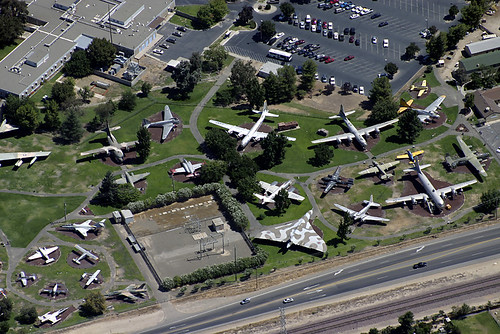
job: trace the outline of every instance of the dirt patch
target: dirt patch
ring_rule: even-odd
[[[158,86],[162,86],[170,75],[170,72],[165,71],[166,65],[165,63],[154,58],[149,56],[147,54],[140,59],[140,66],[145,66],[146,70],[141,79],[143,82],[147,82],[152,83],[153,87]]]

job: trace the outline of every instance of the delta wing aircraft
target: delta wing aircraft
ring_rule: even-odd
[[[172,169],[170,170],[171,174],[182,173],[186,173],[186,177],[190,178],[199,176],[199,172],[196,172],[196,170],[202,167],[205,163],[206,162],[194,164],[184,158],[181,161],[181,167],[180,167],[176,169]]]
[[[315,230],[309,222],[312,216],[313,210],[310,210],[300,219],[296,222],[286,223],[282,225],[272,227],[259,233],[255,238],[269,240],[286,243],[286,247],[289,248],[293,245],[295,245],[311,249],[321,252],[326,252],[327,248],[326,244],[320,235]]]
[[[373,201],[373,195],[370,195],[370,201],[364,200],[363,203],[365,207],[359,211],[356,211],[335,203],[334,205],[339,209],[349,214],[355,221],[359,221],[363,222],[368,221],[379,221],[383,222],[386,221],[390,221],[390,219],[368,215],[367,212],[371,207],[380,207],[380,204]]]
[[[139,174],[135,174],[131,172],[123,171],[123,172],[120,178],[116,180],[115,181],[116,184],[123,184],[130,183],[133,187],[135,183],[140,181],[144,179],[151,174],[148,172]]]
[[[120,298],[127,301],[131,301],[134,302],[140,298],[144,298],[148,293],[147,294],[146,284],[144,283],[140,285],[132,284],[131,284],[124,289],[110,292],[104,295],[109,298]]]
[[[44,158],[48,157],[51,153],[52,152],[45,152],[41,151],[39,152],[22,152],[4,153],[0,153],[0,166],[2,161],[18,160],[15,164],[16,167],[20,167],[24,162],[23,159],[31,159],[28,166],[30,167],[32,165],[39,159],[37,158]]]
[[[325,186],[325,190],[324,188],[323,194],[327,194],[330,190],[339,185],[343,185],[348,189],[350,189],[354,183],[354,179],[350,178],[349,177],[346,181],[342,180],[341,181],[340,172],[342,168],[343,167],[340,166],[339,165],[333,175],[326,175],[328,176],[322,178],[323,183]]]
[[[67,294],[67,289],[62,289],[58,283],[56,283],[52,288],[48,289],[42,289],[41,293],[45,293],[50,295],[53,297],[55,297],[60,294]]]
[[[37,278],[35,274],[29,275],[25,275],[27,274],[23,271],[22,270],[19,274],[18,282],[19,281],[21,281],[22,286],[25,287],[27,286],[28,282],[28,280],[32,280],[33,282]]]
[[[302,201],[305,199],[303,196],[299,195],[294,192],[295,188],[291,187],[294,181],[293,179],[286,182],[279,186],[277,186],[277,180],[270,184],[263,181],[259,181],[260,186],[264,189],[264,194],[254,193],[254,196],[261,200],[261,204],[274,203],[274,199],[277,194],[283,189],[287,190],[288,194],[288,198],[298,201]]]
[[[151,122],[146,119],[143,119],[143,127],[147,128],[152,127],[159,127],[163,128],[162,131],[162,141],[166,139],[169,134],[176,126],[176,125],[180,123],[179,119],[173,116],[168,105],[165,105],[163,112],[163,121]]]
[[[5,118],[0,125],[0,133],[4,133],[12,131],[18,130],[19,128],[8,124]]]
[[[372,167],[370,167],[358,173],[360,175],[377,174],[378,177],[383,181],[389,180],[389,179],[393,176],[389,174],[388,175],[386,171],[392,168],[400,163],[400,161],[395,161],[387,163],[381,164],[374,160],[372,160]]]
[[[338,116],[332,116],[328,118],[336,118],[340,117],[345,123],[347,127],[349,132],[344,134],[336,135],[312,141],[313,145],[314,144],[329,142],[334,141],[339,145],[342,140],[346,140],[350,142],[354,139],[360,144],[363,149],[366,149],[367,143],[364,137],[368,135],[373,132],[379,135],[380,130],[393,124],[398,122],[398,118],[378,124],[362,129],[357,129],[350,121],[347,117],[347,115],[353,113],[353,112],[344,113],[344,109],[342,104],[341,108]]]
[[[78,233],[83,237],[87,237],[88,233],[88,232],[92,232],[104,227],[104,222],[105,224],[106,219],[103,219],[99,222],[94,224],[90,224],[94,221],[90,220],[87,220],[81,223],[76,223],[64,225],[61,226],[61,228],[77,232]]]
[[[73,262],[78,263],[76,264],[80,265],[80,261],[87,257],[95,261],[99,261],[99,257],[87,250],[81,246],[77,244],[75,244],[75,248],[79,251],[81,252],[81,254],[77,259],[73,259]]]
[[[423,80],[420,85],[411,85],[410,90],[411,91],[418,91],[417,97],[421,97],[423,94],[427,92],[429,87],[428,88],[426,80]]]
[[[51,322],[49,323],[54,324],[60,321],[61,319],[58,317],[62,314],[69,308],[67,306],[66,308],[60,309],[56,311],[52,312],[48,312],[40,316],[38,316],[40,323]]]
[[[452,196],[461,191],[466,187],[476,183],[477,180],[468,181],[439,189],[435,189],[434,187],[427,177],[421,170],[430,166],[430,164],[420,166],[418,156],[415,160],[415,165],[412,167],[404,170],[404,172],[411,172],[415,171],[426,193],[422,193],[395,198],[386,199],[386,203],[403,203],[410,202],[415,205],[419,201],[423,201],[427,204],[428,210],[432,213],[434,208],[438,210],[439,212],[443,210],[445,206],[444,200],[449,192]]]
[[[55,259],[54,258],[50,258],[49,255],[54,252],[58,249],[58,245],[53,247],[49,247],[49,248],[44,247],[38,248],[38,250],[32,255],[28,257],[28,261],[34,260],[37,259],[44,258],[45,262],[45,264],[48,264],[55,261]]]
[[[279,117],[279,115],[274,114],[270,113],[267,107],[267,100],[264,104],[262,111],[253,110],[254,113],[262,114],[260,117],[250,130],[237,126],[221,122],[214,120],[209,120],[210,124],[214,124],[227,129],[229,134],[236,133],[238,137],[243,138],[240,144],[240,149],[244,149],[248,144],[251,140],[258,141],[266,137],[267,137],[268,133],[258,131],[264,121],[266,116],[273,117]],[[285,137],[290,141],[295,141],[297,138],[289,137]]]
[[[489,153],[479,153],[475,151],[473,152],[467,144],[463,140],[460,135],[456,137],[461,149],[464,156],[456,159],[452,158],[447,152],[445,159],[446,163],[450,168],[454,169],[459,165],[463,165],[468,163],[482,176],[486,177],[487,173],[484,169],[483,165],[481,163],[482,160],[486,160],[489,156]]]
[[[87,280],[85,284],[85,288],[86,288],[91,285],[95,280],[97,284],[98,283],[99,283],[98,275],[100,274],[101,270],[98,270],[92,274]],[[86,272],[82,274],[81,279],[82,280],[88,277],[90,275]]]
[[[410,100],[406,103],[402,97],[400,100],[400,107],[397,113],[401,113],[406,110],[411,109],[416,111],[421,122],[424,123],[430,122],[433,119],[441,117],[436,111],[447,96],[443,95],[439,97],[427,107],[424,109],[420,109],[412,108],[411,105],[413,102],[413,100]]]
[[[127,150],[130,148],[135,146],[137,142],[129,142],[119,143],[113,135],[112,132],[121,128],[120,126],[112,127],[114,128],[110,128],[108,123],[106,128],[103,132],[102,130],[96,131],[96,133],[106,133],[108,142],[109,145],[104,147],[87,151],[81,153],[81,156],[90,155],[100,154],[104,153],[108,155],[112,152],[115,159],[119,162],[123,162],[124,156],[123,150]]]

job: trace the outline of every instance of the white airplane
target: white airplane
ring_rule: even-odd
[[[279,115],[274,114],[270,113],[267,107],[267,100],[264,104],[262,111],[253,110],[253,112],[261,114],[260,118],[257,121],[250,130],[237,126],[221,122],[214,120],[209,120],[210,123],[214,124],[227,129],[229,134],[237,133],[238,137],[243,137],[240,145],[240,149],[244,149],[248,144],[251,140],[258,141],[262,139],[267,137],[268,133],[260,132],[258,131],[260,127],[264,121],[266,116],[275,117],[279,117]],[[285,137],[290,141],[295,141],[297,138],[289,137]]]
[[[343,140],[348,140],[350,143],[354,138],[361,145],[363,149],[366,149],[367,143],[363,136],[367,136],[374,131],[378,135],[381,129],[398,122],[398,119],[395,119],[378,124],[362,129],[357,130],[347,117],[348,114],[352,114],[353,112],[344,113],[344,109],[342,104],[339,115],[328,117],[332,119],[340,117],[345,123],[349,131],[348,133],[333,136],[312,141],[313,144],[335,141],[339,144]]]
[[[464,156],[454,159],[447,153],[445,160],[447,165],[448,164],[450,168],[456,168],[457,165],[462,165],[468,163],[470,163],[475,170],[481,175],[485,177],[487,176],[487,172],[485,171],[483,166],[480,160],[484,160],[489,157],[489,153],[483,153],[473,152],[467,144],[463,140],[460,135],[456,137],[461,149]]]
[[[116,184],[123,184],[130,183],[133,187],[135,183],[140,181],[146,178],[150,173],[148,172],[140,174],[135,174],[131,172],[124,171],[120,178],[116,180],[115,181]]]
[[[0,125],[0,133],[4,133],[12,131],[18,130],[19,128],[8,124],[5,118],[2,123]]]
[[[377,173],[378,177],[383,181],[388,180],[393,176],[389,174],[388,175],[386,171],[400,163],[400,161],[395,161],[387,163],[381,164],[380,165],[377,161],[373,160],[372,163],[372,167],[366,168],[368,169],[363,170],[358,173],[360,175],[364,175]]]
[[[0,165],[1,167],[1,162],[5,161],[14,160],[18,160],[15,164],[16,167],[20,167],[24,162],[23,159],[31,159],[29,163],[29,166],[33,165],[38,158],[44,158],[48,157],[51,153],[52,152],[45,152],[41,151],[39,152],[22,152],[4,153],[0,153]]]
[[[28,257],[28,261],[35,260],[35,259],[44,258],[45,260],[45,264],[47,264],[55,261],[55,259],[54,258],[50,258],[49,255],[58,249],[58,245],[53,247],[49,247],[49,248],[44,247],[38,248],[38,250],[32,255]]]
[[[372,207],[380,207],[381,205],[380,204],[373,201],[373,195],[371,195],[369,201],[365,200],[364,199],[363,203],[365,207],[359,211],[355,211],[338,204],[334,204],[335,206],[344,212],[346,212],[356,221],[358,220],[362,222],[367,221],[390,221],[389,219],[373,216],[367,214],[367,211]]]
[[[429,167],[430,164],[420,166],[418,156],[415,160],[415,165],[412,167],[404,170],[404,172],[411,172],[416,171],[419,179],[426,192],[427,193],[423,193],[396,198],[391,198],[386,200],[386,203],[397,203],[404,202],[402,203],[410,202],[415,205],[419,201],[425,201],[430,212],[432,212],[431,204],[437,207],[438,211],[442,211],[445,206],[444,199],[449,192],[453,195],[459,192],[464,188],[477,182],[477,180],[473,180],[450,186],[439,189],[435,189],[433,185],[422,171],[422,169]]]
[[[33,282],[37,278],[35,274],[31,275],[25,275],[27,274],[23,271],[22,270],[19,274],[18,282],[20,280],[23,287],[27,286],[28,280],[32,280]]]
[[[152,127],[161,127],[163,128],[162,133],[162,141],[166,139],[169,134],[173,129],[176,125],[180,123],[179,119],[173,116],[168,105],[165,105],[163,113],[163,121],[151,122],[146,119],[143,119],[143,127],[147,128]]]
[[[279,186],[277,186],[277,181],[275,181],[271,184],[263,181],[259,181],[260,186],[264,189],[264,195],[258,193],[254,193],[254,195],[261,200],[261,204],[274,203],[274,199],[277,194],[283,189],[287,190],[288,194],[288,198],[298,201],[302,201],[305,199],[303,196],[299,195],[294,192],[295,188],[291,187],[294,181],[293,179],[286,182]]]
[[[91,285],[95,280],[97,284],[100,281],[97,279],[99,274],[100,274],[101,270],[98,270],[95,272],[90,276],[85,284],[85,287],[87,287]],[[87,273],[83,273],[81,277],[82,280],[86,278],[86,277],[90,275]]]
[[[181,167],[180,167],[176,169],[172,169],[170,170],[171,174],[182,173],[187,173],[186,177],[195,177],[199,176],[199,172],[194,172],[198,169],[202,167],[205,163],[205,162],[201,163],[193,164],[189,161],[183,158],[181,162]]]
[[[101,221],[92,225],[93,220],[87,220],[81,223],[75,223],[66,225],[62,225],[61,228],[62,228],[74,231],[78,233],[85,238],[90,231],[94,231],[98,229],[103,228],[105,223],[106,219],[102,219]]]
[[[95,261],[98,261],[99,259],[100,258],[89,251],[77,244],[75,246],[76,250],[77,249],[82,253],[77,259],[73,259],[73,262],[78,263],[76,264],[80,265],[80,261],[85,258],[88,257]]]
[[[422,123],[426,123],[432,120],[440,117],[436,111],[447,96],[443,95],[439,97],[428,106],[424,109],[420,109],[412,108],[411,105],[413,102],[413,100],[410,100],[406,103],[402,97],[400,103],[400,108],[397,113],[400,113],[408,109],[411,109],[417,111],[418,117]]]
[[[123,150],[127,150],[132,147],[136,145],[137,141],[129,142],[119,143],[113,135],[112,132],[121,128],[120,126],[110,128],[108,123],[106,128],[103,132],[102,130],[96,131],[96,133],[106,133],[108,142],[109,145],[104,147],[87,151],[81,153],[81,157],[82,156],[93,154],[92,155],[103,153],[108,155],[111,151],[118,162],[123,162],[124,155]]]
[[[66,308],[60,309],[56,311],[46,313],[40,316],[38,316],[40,323],[51,322],[49,323],[54,324],[60,321],[62,319],[58,318],[58,317],[65,312],[68,308],[67,306]]]
[[[55,297],[60,294],[67,294],[67,289],[59,289],[59,284],[56,283],[52,288],[48,289],[42,289],[41,293],[46,293],[52,296],[53,297]]]

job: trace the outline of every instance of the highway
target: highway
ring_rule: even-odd
[[[338,268],[316,275],[311,278],[298,280],[264,293],[257,292],[253,295],[243,296],[251,298],[251,302],[245,305],[237,303],[231,303],[224,306],[209,310],[209,301],[207,301],[207,312],[195,314],[187,314],[184,319],[173,322],[167,322],[156,328],[142,332],[147,334],[160,333],[190,333],[272,312],[277,316],[279,307],[287,307],[300,305],[304,307],[309,303],[319,301],[335,301],[336,297],[345,296],[361,289],[372,289],[397,281],[413,279],[445,271],[454,267],[484,260],[498,255],[500,251],[500,227],[493,226],[483,229],[457,234],[420,245],[414,246],[383,256],[359,262],[343,268]],[[427,262],[428,266],[424,268],[413,269],[413,264],[421,261]],[[294,302],[286,305],[282,303],[283,299],[288,297],[294,298]]]

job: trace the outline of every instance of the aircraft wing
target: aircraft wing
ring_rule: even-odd
[[[75,228],[74,229],[84,237],[87,237],[87,233],[89,229],[88,227],[81,227],[75,226]]]
[[[487,174],[484,168],[479,160],[469,147],[463,140],[460,136],[456,136],[457,140],[464,155],[475,169],[483,176],[487,176]]]
[[[346,207],[343,206],[335,203],[334,205],[339,209],[343,211],[343,212],[347,212],[349,215],[353,215],[357,213],[357,211],[355,211]]]
[[[362,218],[363,221],[367,220],[372,221],[379,221],[383,222],[386,221],[390,221],[390,219],[374,216],[368,215],[364,215]]]
[[[474,156],[473,152],[470,150],[469,146],[465,143],[461,137],[462,136],[457,136],[456,138],[459,144],[460,148],[462,151],[465,157],[467,157]]]
[[[163,124],[162,136],[162,140],[165,140],[174,127],[174,124],[170,123],[166,124]]]
[[[288,191],[288,198],[298,201],[303,201],[305,198],[302,196],[291,191]]]
[[[0,161],[5,161],[19,159],[25,159],[39,157],[45,157],[49,156],[51,152],[16,152],[12,153],[0,153]]]
[[[404,153],[406,154],[399,155],[395,158],[400,159],[409,159],[408,153]],[[415,157],[424,153],[424,150],[417,150],[419,151],[412,152],[413,157]]]
[[[198,164],[193,164],[192,166],[194,170],[196,170],[202,167],[203,165],[203,163],[196,163]]]
[[[237,126],[221,122],[214,120],[209,120],[209,123],[217,125],[224,128],[228,130],[229,133],[235,132],[239,134],[237,135],[245,135],[249,133],[249,129],[247,129]],[[254,133],[257,134],[258,132]]]
[[[186,172],[185,168],[181,166],[181,167],[174,169],[171,170],[172,173],[182,173]]]
[[[117,148],[113,146],[106,146],[104,147],[87,151],[79,153],[83,156],[93,154],[98,154],[102,153],[109,154],[109,152],[117,150]]]
[[[148,172],[144,173],[138,174],[130,174],[130,178],[133,184],[134,183],[135,183],[146,178],[150,173]]]
[[[326,186],[323,192],[326,194],[327,193],[334,187],[336,186],[337,182],[335,181],[329,181]]]
[[[311,141],[311,143],[315,144],[328,142],[335,141],[339,142],[342,140],[352,140],[354,137],[355,136],[351,133],[345,133],[343,134],[337,135],[329,137],[319,139]]]
[[[171,118],[173,118],[173,116],[170,109],[168,105],[165,105],[163,112],[163,120],[167,120]]]
[[[34,254],[28,257],[28,260],[33,260],[38,259],[42,257],[42,254],[38,249]]]
[[[342,169],[340,165],[338,168],[337,166],[337,168],[333,175],[333,178],[338,178],[341,170]]]
[[[430,121],[431,119],[432,118],[428,115],[417,115],[417,116],[422,123],[425,123]]]
[[[119,144],[121,149],[123,149],[127,150],[131,147],[134,147],[137,143],[137,141],[132,141],[134,142],[127,142],[121,143]]]
[[[428,111],[432,111],[432,112],[436,111],[436,110],[444,100],[446,97],[447,96],[443,95],[439,97],[427,107],[423,110]]]
[[[454,185],[453,185],[439,189],[438,189],[435,191],[441,195],[441,196],[445,195],[449,193],[454,193],[464,188],[473,184],[477,183],[477,180],[473,179],[475,180],[468,181]]]
[[[373,167],[371,167],[366,169],[359,172],[358,171],[358,175],[365,175],[374,173],[378,173],[379,169],[375,166]]]
[[[420,193],[418,194],[412,195],[396,198],[391,198],[386,200],[386,203],[398,203],[411,201],[412,202],[422,200],[424,200],[428,198],[428,195],[424,193]]]
[[[384,171],[389,169],[399,164],[401,162],[399,161],[392,161],[392,162],[381,164],[379,166],[383,171],[384,169]]]
[[[397,122],[398,122],[399,119],[397,117],[396,119],[390,120],[382,123],[367,127],[363,129],[358,129],[358,132],[362,135],[368,136],[371,132],[380,131],[380,129],[384,128]]]
[[[260,186],[267,192],[273,193],[271,192],[273,192],[279,188],[278,186],[274,184],[270,184],[264,181],[259,181]]]
[[[18,130],[18,127],[13,126],[9,124],[8,125],[5,119],[0,125],[0,133],[3,133],[11,131]]]

